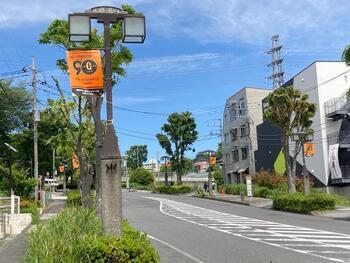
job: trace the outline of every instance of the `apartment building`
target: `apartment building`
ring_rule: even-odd
[[[306,165],[309,172],[313,177],[316,185],[321,186],[326,186],[331,191],[333,190],[341,194],[346,188],[345,186],[350,183],[350,100],[347,94],[350,87],[350,67],[346,66],[344,62],[334,62],[316,61],[304,69],[283,85],[285,86],[292,85],[309,95],[309,101],[317,104],[317,110],[313,120],[315,155],[306,158]],[[282,147],[281,142],[280,130],[267,121],[265,121],[257,126],[258,142],[257,141],[258,149],[255,153],[256,165],[256,169],[273,169],[278,167],[278,157]],[[301,175],[302,154],[300,153],[297,159],[299,171],[299,175]],[[295,147],[291,147],[291,152],[294,148]],[[264,106],[264,99],[262,103]]]
[[[242,182],[242,174],[255,171],[255,162],[253,152],[257,150],[257,145],[256,126],[263,122],[261,101],[271,92],[271,89],[267,89],[250,87],[245,87],[226,100],[223,120],[223,157],[224,179],[226,183]]]

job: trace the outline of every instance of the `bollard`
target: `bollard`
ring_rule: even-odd
[[[244,192],[240,192],[241,203],[242,202],[244,202]]]

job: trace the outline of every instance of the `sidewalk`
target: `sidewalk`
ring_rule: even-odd
[[[18,263],[22,262],[23,257],[25,253],[26,248],[27,236],[27,231],[30,230],[31,226],[26,229],[19,235],[7,237],[4,240],[5,243],[0,247],[0,263]],[[57,214],[60,210],[64,208],[66,202],[64,197],[62,193],[57,193],[53,198],[53,202],[46,208],[41,216],[41,221],[45,221]]]
[[[237,195],[222,194],[220,193],[213,192],[212,196],[206,196],[203,198],[226,202],[256,207],[269,209],[272,208],[272,200],[270,199],[254,197],[250,198],[245,196],[243,201],[241,201],[241,196]]]
[[[243,205],[261,208],[268,209],[272,209],[272,205],[273,203],[271,199],[254,197],[250,198],[245,196],[242,203],[240,195],[233,195],[217,193],[213,193],[212,197],[206,196],[203,198],[219,201],[226,202]],[[316,211],[311,213],[312,215],[317,216],[350,221],[350,207],[338,207],[334,210],[324,211]]]

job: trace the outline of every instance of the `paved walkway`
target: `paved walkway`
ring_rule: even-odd
[[[207,196],[205,198],[217,200],[227,202],[256,207],[265,208],[272,208],[272,200],[270,199],[254,197],[250,198],[245,196],[242,202],[241,197],[242,196],[237,195],[233,195],[218,193],[215,192],[211,197]]]
[[[268,209],[271,209],[273,203],[271,199],[261,198],[256,197],[250,198],[249,198],[245,196],[243,201],[241,201],[241,197],[238,195],[232,195],[217,193],[213,193],[212,197],[207,196],[204,198],[210,199],[227,202],[244,205]],[[334,210],[316,212],[312,212],[313,215],[323,217],[345,220],[350,221],[350,207],[338,207]]]
[[[8,237],[4,240],[5,242],[0,248],[0,263],[21,263],[26,249],[27,237],[26,232],[32,227],[28,227],[27,229],[23,231],[20,235],[12,236]],[[53,197],[54,201],[50,205],[50,206],[46,208],[41,216],[41,220],[44,221],[49,219],[53,216],[57,214],[60,210],[64,208],[66,202],[64,196],[63,198],[62,193],[58,193],[57,198]]]

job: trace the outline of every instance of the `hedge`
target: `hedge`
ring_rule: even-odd
[[[313,193],[306,196],[300,193],[293,194],[285,194],[278,196],[273,197],[273,208],[276,210],[286,211],[300,213],[308,213],[312,211],[331,210],[335,209],[335,205],[336,201],[334,197],[323,193]]]
[[[49,262],[63,263],[70,262],[118,262],[122,263],[131,262],[159,262],[159,257],[156,251],[151,244],[146,235],[130,227],[126,221],[123,222],[123,230],[124,234],[122,238],[106,237],[102,236],[101,222],[97,217],[94,211],[80,207],[65,208],[58,216],[51,220],[45,225],[39,224],[37,228],[29,232],[28,243],[24,263]]]
[[[246,193],[246,185],[244,184],[229,184],[225,186],[224,190],[226,194],[240,195],[241,192]]]
[[[153,192],[155,193],[172,194],[183,194],[192,192],[192,187],[187,185],[179,185],[171,186],[159,185],[155,185],[153,188]]]

